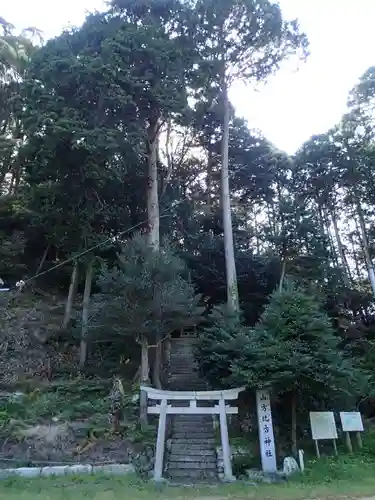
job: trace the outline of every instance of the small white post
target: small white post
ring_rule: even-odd
[[[304,451],[301,449],[299,449],[298,452],[299,464],[301,473],[303,473],[305,468],[304,465]]]
[[[167,399],[161,399],[157,438],[156,449],[155,461],[154,470],[154,481],[163,481],[162,473],[163,475],[163,463],[165,444],[166,425],[167,405]]]
[[[231,452],[229,442],[228,430],[227,421],[225,401],[223,397],[219,400],[220,422],[221,440],[223,453],[224,471],[224,480],[230,482],[236,481],[232,471],[231,456]]]

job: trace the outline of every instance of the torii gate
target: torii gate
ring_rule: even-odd
[[[166,391],[144,386],[141,386],[141,391],[146,391],[148,399],[160,402],[155,406],[148,406],[148,414],[155,414],[159,415],[158,431],[157,438],[154,471],[154,480],[159,481],[163,480],[163,463],[165,446],[166,420],[166,415],[189,414],[204,414],[219,415],[220,423],[221,441],[223,453],[224,469],[224,480],[230,482],[235,480],[232,471],[231,455],[228,432],[227,419],[227,414],[238,414],[238,408],[227,405],[225,401],[230,401],[237,400],[240,392],[245,390],[244,387],[233,389],[218,391]],[[177,406],[173,406],[167,401],[190,401],[189,407]],[[214,406],[210,407],[197,406],[197,401],[207,401],[218,402]]]

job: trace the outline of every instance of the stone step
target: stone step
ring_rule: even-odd
[[[210,446],[210,448],[204,449],[199,448],[195,449],[191,449],[191,447],[187,446],[180,446],[177,444],[171,446],[170,453],[170,457],[175,457],[182,456],[182,458],[189,457],[214,457],[216,460],[216,450]]]
[[[193,349],[189,348],[185,348],[180,350],[172,351],[169,356],[169,362],[173,361],[174,360],[181,360],[185,362],[186,364],[191,365],[196,365],[197,363],[196,359],[195,358]]]
[[[213,451],[210,455],[205,454],[205,455],[196,454],[192,455],[183,455],[174,453],[169,455],[168,463],[180,462],[179,463],[210,463],[217,464],[217,459],[216,455]]]
[[[191,349],[195,347],[196,343],[194,342],[189,341],[185,340],[187,341],[181,341],[174,344],[173,345],[170,352],[172,353],[176,351],[176,350],[187,349],[191,350]]]
[[[191,356],[181,355],[174,355],[169,358],[169,366],[171,366],[176,365],[176,369],[178,365],[180,368],[184,367],[188,367],[197,368],[198,364],[191,359]]]
[[[192,345],[196,344],[197,340],[196,338],[192,337],[182,337],[184,338],[173,339],[171,346],[171,349],[176,348],[182,345]]]
[[[185,434],[190,433],[194,436],[206,434],[214,434],[214,429],[213,424],[208,422],[192,424],[187,422],[172,422],[172,431],[176,434],[183,433]]]
[[[181,369],[198,370],[198,367],[199,368],[197,364],[187,360],[186,357],[176,357],[175,359],[171,358],[169,362],[169,367],[173,367],[176,369]]]
[[[186,364],[191,365],[197,365],[197,361],[196,361],[193,349],[187,348],[183,349],[174,351],[172,351],[169,356],[169,362],[176,360],[181,360],[185,362]]]
[[[172,431],[172,435],[174,439],[189,437],[193,438],[198,439],[212,438],[215,434],[212,424],[211,426],[203,427],[199,428],[199,429],[192,427],[189,428],[183,425],[177,427],[173,425]]]
[[[198,414],[179,414],[181,415],[177,415],[173,416],[173,421],[176,422],[182,422],[201,423],[206,423],[210,422],[211,424],[212,420],[213,422],[212,415]]]
[[[193,456],[197,455],[204,456],[211,456],[212,454],[216,454],[216,450],[214,444],[210,443],[211,444],[204,445],[184,443],[177,443],[170,446],[170,454],[177,455]]]
[[[195,358],[194,347],[190,346],[186,346],[182,347],[181,345],[181,347],[171,351],[169,356],[169,360],[175,356],[179,356],[184,357],[189,361],[194,362],[196,362]]]
[[[197,433],[201,434],[214,433],[214,428],[212,423],[206,422],[188,423],[190,422],[175,422],[175,420],[172,424],[172,429],[174,433],[190,433],[195,436]]]
[[[213,431],[203,432],[199,431],[195,433],[180,431],[172,431],[172,437],[170,438],[177,440],[183,439],[184,440],[189,440],[193,439],[198,440],[204,440],[214,438],[214,433]]]
[[[176,365],[170,364],[170,369],[172,374],[177,373],[198,373],[199,369],[195,365],[191,366],[182,366],[177,362],[176,361]]]
[[[178,373],[189,373],[199,375],[199,369],[198,367],[194,365],[190,366],[181,366],[180,362],[176,362],[176,364],[171,364],[169,365],[169,369],[171,374]]]
[[[170,351],[172,353],[178,350],[185,349],[191,350],[191,349],[195,347],[196,343],[195,342],[187,341],[180,341],[182,342],[178,342],[173,345]]]
[[[178,357],[185,358],[189,362],[195,363],[196,361],[194,354],[194,349],[190,347],[186,347],[182,348],[171,351],[170,356],[169,354],[169,359],[173,359],[174,357]]]
[[[173,366],[170,371],[170,377],[185,376],[193,377],[197,379],[201,379],[200,375],[197,370],[191,369],[173,369]]]
[[[195,345],[190,343],[182,343],[178,345],[177,345],[172,349],[171,350],[169,354],[171,356],[178,353],[179,354],[183,354],[190,353],[194,355]]]
[[[186,421],[173,421],[173,432],[191,432],[194,434],[198,429],[205,433],[209,432],[213,433],[213,422],[201,421],[192,422]]]
[[[217,465],[216,461],[212,462],[207,462],[203,461],[197,462],[189,462],[173,461],[169,460],[168,463],[167,470],[173,469],[174,470],[180,469],[181,470],[192,470],[213,471],[217,471]]]
[[[199,429],[203,429],[206,431],[210,430],[212,433],[213,429],[213,421],[211,420],[196,420],[192,422],[193,421],[185,420],[174,420],[172,421],[173,429],[177,431],[185,430],[188,430],[194,432],[199,428]]]
[[[190,433],[192,438],[193,437],[197,436],[197,433],[202,434],[209,434],[210,438],[215,432],[214,428],[212,423],[198,423],[194,425],[189,423],[173,423],[172,430],[173,434],[179,434],[181,433],[186,434]]]
[[[200,438],[191,437],[189,438],[179,438],[176,440],[172,435],[171,439],[172,445],[177,444],[182,446],[186,446],[191,449],[199,449],[200,446],[203,449],[208,449],[212,448],[215,444],[215,439],[214,437],[210,438],[206,438],[203,440]]]
[[[172,479],[179,480],[177,479],[197,480],[201,480],[203,481],[207,479],[216,480],[218,479],[217,472],[212,470],[203,471],[199,469],[175,469],[169,468],[167,471],[167,476]]]
[[[170,368],[170,374],[171,376],[175,376],[179,375],[180,376],[184,375],[195,376],[196,378],[200,378],[200,375],[197,369],[193,367],[189,368],[182,368],[178,367],[174,368],[172,365]]]

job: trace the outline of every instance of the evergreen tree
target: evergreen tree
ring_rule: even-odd
[[[97,306],[102,323],[108,325],[119,335],[133,336],[142,348],[141,371],[141,378],[142,382],[148,381],[149,365],[148,352],[149,346],[154,346],[165,341],[176,330],[194,326],[201,321],[204,308],[199,306],[200,296],[195,293],[194,287],[188,279],[187,270],[183,261],[176,256],[171,247],[166,244],[157,252],[150,246],[146,236],[138,235],[125,244],[119,256],[119,266],[111,269],[104,268],[99,282],[103,293],[97,298]],[[160,384],[160,364],[155,361],[153,378],[156,385]]]
[[[318,400],[344,393],[348,395],[355,394],[359,389],[366,390],[366,376],[340,349],[340,338],[336,335],[329,318],[317,298],[292,284],[288,284],[284,290],[274,292],[258,323],[253,329],[234,323],[232,318],[226,322],[222,316],[216,325],[202,334],[199,346],[199,358],[203,369],[212,382],[219,379],[223,385],[244,385],[252,390],[264,388],[271,390],[274,395],[289,402],[291,410],[293,453],[297,448],[297,402],[312,398]]]
[[[293,452],[296,453],[297,447],[296,429],[297,425],[297,400],[308,395],[317,397],[342,392],[353,395],[360,385],[360,372],[344,354],[340,349],[340,338],[335,334],[330,319],[314,296],[290,284],[285,291],[274,293],[259,322],[254,329],[249,331],[249,341],[232,365],[233,373],[249,387],[254,388],[268,387],[277,395],[290,400],[292,419],[292,440]]]

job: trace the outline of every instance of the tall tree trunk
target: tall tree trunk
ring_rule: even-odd
[[[353,234],[352,234],[348,236],[351,243],[352,251],[351,255],[355,265],[356,274],[357,276],[357,280],[361,281],[362,277],[361,275],[358,257],[358,252],[355,246]]]
[[[13,193],[11,193],[15,196],[17,196],[19,191],[19,187],[21,182],[21,177],[22,173],[21,171],[21,167],[18,162],[17,163],[15,166],[14,174],[14,178]]]
[[[13,190],[15,181],[15,174],[16,173],[12,172],[11,177],[10,184],[9,182],[8,194],[13,194]]]
[[[155,357],[153,367],[153,382],[156,388],[161,389],[162,387],[161,378],[162,356],[162,340],[160,334],[157,334],[156,336],[155,353]]]
[[[327,215],[324,210],[321,212],[322,222],[323,220],[323,225],[325,229],[324,233],[327,237],[329,242],[329,246],[331,250],[332,254],[332,260],[335,266],[339,268],[339,263],[337,254],[337,250],[335,245],[333,239],[330,228],[330,223],[328,218]]]
[[[147,205],[148,223],[148,241],[151,248],[155,251],[159,251],[160,247],[160,220],[158,190],[158,119],[153,119],[150,123],[147,133],[147,155],[148,177]],[[148,342],[146,336],[142,336],[141,341],[141,381],[142,385],[149,385],[149,369]],[[147,414],[147,394],[141,390],[140,401],[140,423],[143,428],[147,425],[148,421]],[[160,350],[156,348],[155,355],[154,364],[161,364]]]
[[[285,257],[284,256],[282,263],[281,273],[280,277],[279,286],[279,292],[282,292],[284,282],[286,273],[287,261]]]
[[[0,194],[4,194],[5,188],[6,187],[5,184],[6,184],[5,181],[4,183],[7,172],[5,171],[0,173]]]
[[[207,197],[207,214],[211,215],[212,213],[212,186],[213,164],[213,154],[211,146],[209,143],[208,147],[208,151],[207,170],[207,181],[206,179],[207,191],[206,193]]]
[[[373,295],[375,298],[375,273],[374,268],[370,254],[366,228],[365,223],[364,217],[361,205],[358,200],[356,204],[357,206],[357,210],[361,235],[361,238],[363,243],[363,247],[365,259],[368,271],[369,280],[372,288]]]
[[[78,268],[78,263],[79,262],[75,261],[71,277],[70,285],[65,310],[62,328],[66,329],[69,325],[74,302],[78,285],[78,275],[79,277]]]
[[[337,220],[334,213],[331,211],[331,217],[337,244],[337,247],[340,258],[343,271],[343,278],[345,286],[349,288],[351,286],[351,282],[350,269],[346,257],[344,248],[342,242],[338,227]]]
[[[35,274],[36,274],[36,277],[40,273],[43,267],[47,257],[49,249],[50,249],[50,245],[48,244],[43,254],[40,262]]]
[[[88,263],[86,269],[86,274],[82,310],[82,327],[81,331],[80,354],[80,364],[79,362],[80,370],[84,368],[87,358],[87,352],[88,348],[87,343],[89,324],[88,325],[89,320],[90,302],[93,273],[94,257]]]
[[[297,457],[298,450],[297,449],[297,395],[295,389],[291,394],[291,434],[292,448],[292,452],[295,457]]]
[[[140,340],[141,346],[141,385],[145,386],[149,386],[149,367],[148,344],[146,336],[142,336]],[[141,391],[140,396],[140,420],[141,428],[144,429],[148,426],[147,410],[147,394],[145,391]]]
[[[150,124],[148,131],[147,150],[148,182],[147,202],[148,224],[148,232],[149,244],[157,251],[159,250],[160,234],[160,217],[159,210],[158,187],[158,167],[157,163],[158,141],[158,124],[156,120],[154,123]]]
[[[223,120],[222,155],[221,178],[221,196],[224,237],[225,263],[226,270],[227,300],[228,310],[233,313],[239,312],[239,303],[237,279],[234,251],[233,233],[230,201],[229,178],[229,127],[229,106],[228,91],[225,73],[222,76],[222,82]]]

